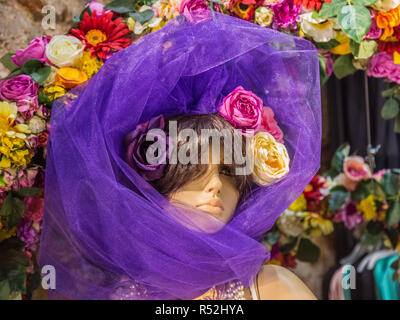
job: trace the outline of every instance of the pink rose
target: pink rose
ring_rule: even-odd
[[[32,80],[31,76],[25,75],[21,75],[8,79],[0,81],[0,99],[5,100],[17,102],[18,110],[26,120],[32,117],[34,112],[39,108],[38,99],[38,94],[39,84]]]
[[[96,11],[96,16],[100,16],[105,12],[104,7],[104,5],[103,4],[96,1],[92,1],[85,6],[85,7],[89,7],[91,12],[94,13],[92,12]],[[110,11],[108,10],[106,12],[107,13]]]
[[[371,14],[371,23],[370,28],[368,32],[365,36],[364,39],[379,39],[382,34],[383,30],[377,26],[376,19],[376,12],[373,10],[369,8],[369,10]]]
[[[253,129],[255,134],[261,129],[261,125],[263,113],[263,101],[251,91],[246,91],[243,87],[239,86],[232,92],[225,97],[218,111],[221,116],[232,124],[235,128],[243,130],[243,132],[246,136],[245,129]]]
[[[351,156],[344,159],[343,166],[344,173],[343,180],[343,186],[350,191],[354,191],[357,187],[360,181],[368,179],[372,177],[371,171],[368,165],[361,156]]]
[[[46,51],[46,46],[49,41],[50,37],[48,36],[42,36],[36,38],[32,40],[28,47],[24,49],[20,49],[16,51],[16,55],[12,56],[11,58],[14,64],[18,66],[22,67],[26,61],[33,59],[38,60],[43,63],[48,61],[45,53]]]
[[[283,137],[283,133],[281,129],[279,127],[276,120],[274,118],[274,113],[272,109],[268,107],[264,106],[262,116],[262,120],[261,125],[262,129],[271,134],[278,142],[282,143],[284,142]]]
[[[184,15],[188,21],[193,22],[199,22],[207,19],[210,18],[210,9],[208,5],[206,4],[204,0],[183,0],[180,5],[179,12],[179,13]],[[202,11],[200,12],[194,12],[196,11]]]
[[[380,78],[384,78],[389,76],[392,74],[398,74],[399,72],[399,67],[398,66],[394,64],[393,60],[392,55],[389,54],[385,52],[380,52],[380,53],[373,55],[369,63],[369,65],[367,71],[367,75],[370,76]]]

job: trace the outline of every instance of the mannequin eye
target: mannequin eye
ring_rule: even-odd
[[[229,176],[233,176],[234,175],[231,168],[227,166],[223,165],[221,165],[219,169],[219,173],[223,175]]]

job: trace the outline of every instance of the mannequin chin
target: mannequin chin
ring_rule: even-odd
[[[234,178],[225,170],[223,165],[210,164],[205,175],[193,181],[189,182],[169,196],[172,201],[179,201],[199,209],[225,223],[229,222],[233,216],[237,206],[240,196],[235,184]]]

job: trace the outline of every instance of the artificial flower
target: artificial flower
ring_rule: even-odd
[[[381,37],[382,33],[382,29],[378,27],[378,26],[376,22],[376,17],[377,15],[375,11],[371,9],[369,9],[371,16],[371,23],[370,28],[368,32],[365,36],[364,39],[378,39]]]
[[[105,11],[104,9],[104,5],[103,4],[96,1],[90,1],[85,7],[85,8],[89,7],[90,11],[91,11],[93,15],[94,11],[98,17],[99,16],[103,14],[105,12],[110,12],[109,10]]]
[[[333,70],[333,65],[334,63],[331,52],[329,50],[319,49],[319,53],[321,54],[324,59],[325,65],[325,69],[326,75],[330,76],[332,74]]]
[[[335,222],[343,222],[346,228],[351,229],[355,228],[358,225],[362,222],[363,222],[363,218],[358,212],[357,207],[355,202],[351,200],[348,200],[345,205],[340,208],[335,214],[333,218],[334,223]]]
[[[363,199],[357,207],[357,209],[363,214],[365,221],[369,221],[373,219],[377,216],[377,210],[374,195],[369,195],[367,198]]]
[[[205,1],[206,0],[182,0],[179,7],[179,12],[180,14],[184,14],[191,11],[202,10],[210,10],[210,9],[208,5]]]
[[[314,10],[314,8],[317,12],[321,7],[323,2],[330,3],[331,3],[331,0],[295,0],[295,4],[300,6],[300,5],[304,7],[305,8]]]
[[[46,47],[46,55],[50,62],[59,68],[72,66],[83,54],[84,46],[81,41],[77,38],[73,36],[67,35],[55,35],[51,40]]]
[[[246,129],[253,130],[256,134],[261,128],[263,113],[263,101],[256,95],[253,92],[245,90],[242,86],[239,86],[224,98],[222,103],[219,108],[218,113],[236,128],[241,129],[244,135],[249,135],[246,131]]]
[[[307,210],[307,201],[304,194],[303,193],[289,206],[289,210],[294,211],[303,211]]]
[[[376,19],[376,23],[379,28],[383,29],[383,32],[380,38],[380,40],[385,40],[393,34],[394,30],[393,28],[399,25],[400,23],[400,6],[398,6],[386,12],[381,11],[377,13]]]
[[[97,57],[91,57],[91,56],[90,52],[86,51],[84,51],[83,55],[73,66],[81,71],[83,71],[87,75],[89,79],[93,77],[99,70],[103,65],[104,63]]]
[[[229,9],[232,15],[248,21],[252,20],[255,14],[255,10],[261,3],[261,1],[255,2],[257,1],[249,1],[231,0],[229,4]]]
[[[301,28],[304,33],[312,38],[315,42],[327,42],[335,37],[335,33],[333,29],[334,25],[331,21],[324,19],[314,19],[312,16],[313,12],[308,12],[301,15]]]
[[[48,44],[50,37],[48,36],[42,36],[36,38],[32,40],[27,48],[17,50],[15,55],[11,57],[14,64],[21,67],[29,60],[38,60],[43,63],[47,61],[46,54],[46,45]]]
[[[295,211],[289,210],[285,210],[278,219],[277,221],[277,225],[280,231],[284,233],[289,236],[296,237],[300,235],[303,231],[302,214],[303,213]]]
[[[157,16],[168,21],[175,17],[179,15],[179,1],[177,0],[159,0],[154,3],[153,4],[153,8]]]
[[[327,189],[328,188],[327,183],[327,179],[319,175],[315,175],[311,180],[309,184],[308,184],[303,192],[304,195],[307,200],[307,211],[319,211],[321,202],[329,193]]]
[[[356,156],[351,156],[345,158],[343,162],[343,169],[344,173],[338,177],[338,181],[349,191],[354,191],[357,187],[361,180],[365,180],[372,177],[371,171],[368,165],[362,157]]]
[[[55,86],[60,86],[66,89],[70,89],[88,80],[88,78],[87,74],[75,68],[67,67],[66,68],[62,68],[58,71],[56,76],[55,79]]]
[[[133,22],[129,22],[129,28],[131,31],[132,29],[135,34],[139,35],[146,31],[148,28],[153,29],[159,27],[162,21],[162,18],[160,17],[153,16],[152,18],[144,23],[143,24],[138,21],[133,20]],[[138,12],[143,12],[148,10],[152,10],[152,8],[148,6],[142,6],[139,10]]]
[[[33,116],[32,118],[27,121],[28,128],[33,134],[37,134],[45,130],[46,128],[46,121],[41,118],[37,116]]]
[[[255,12],[255,23],[263,27],[268,27],[272,24],[273,18],[273,12],[270,8],[264,7],[258,7]]]
[[[71,29],[71,33],[79,39],[85,44],[85,48],[91,52],[92,56],[96,56],[103,60],[107,60],[114,53],[127,47],[131,44],[132,40],[125,37],[130,32],[122,17],[113,20],[113,12],[105,12],[99,16],[95,15],[90,16],[86,11],[82,20],[79,24],[77,28]]]
[[[372,76],[378,78],[383,78],[388,77],[390,80],[395,75],[400,73],[400,68],[394,64],[393,59],[391,55],[385,52],[381,52],[372,56],[368,67],[367,74],[368,76]]]
[[[279,3],[272,6],[272,9],[274,13],[273,23],[275,24],[275,28],[287,29],[291,27],[295,27],[299,19],[300,19],[299,14],[301,11],[301,6],[295,4],[293,0],[284,0]]]
[[[370,5],[377,11],[390,11],[390,10],[395,8],[400,4],[400,0],[378,0],[378,1]]]
[[[39,84],[32,80],[32,78],[28,75],[20,75],[4,80],[0,81],[0,99],[5,100],[17,102],[19,112],[23,113],[24,117],[29,118],[33,113],[39,107],[38,100],[38,94]]]
[[[39,241],[39,236],[37,232],[33,227],[32,224],[32,220],[28,219],[24,216],[20,221],[17,230],[17,236],[18,236],[20,240],[24,241],[26,243],[25,248],[25,249],[30,251],[34,251],[36,250],[36,246]]]
[[[304,219],[303,222],[303,226],[305,229],[309,229],[310,234],[313,236],[327,235],[333,232],[334,231],[334,227],[332,221],[323,217],[323,216],[317,213],[313,212],[303,212],[302,215]]]
[[[141,175],[145,180],[150,181],[158,179],[163,175],[163,171],[166,165],[167,150],[162,154],[158,155],[156,159],[152,159],[151,163],[148,161],[147,156],[149,146],[146,137],[149,130],[154,129],[158,129],[165,130],[165,122],[163,116],[161,115],[144,123],[137,125],[135,129],[129,132],[125,137],[124,141],[125,151],[126,149],[125,158],[127,163]],[[161,145],[166,145],[168,150],[168,146],[169,139],[166,139],[166,136],[157,135],[157,138]],[[164,139],[165,137],[166,141],[160,141]]]
[[[289,157],[285,146],[281,143],[277,142],[275,138],[268,132],[260,131],[252,138],[251,145],[251,152],[254,165],[252,176],[255,183],[262,186],[265,186],[278,181],[288,174],[289,170]]]
[[[45,87],[50,86],[54,84],[55,77],[59,69],[59,68],[52,66],[51,67],[51,71],[48,77],[47,78],[43,83],[43,87]]]
[[[17,227],[16,226],[8,230],[4,228],[0,230],[0,244],[3,241],[8,239],[16,235],[16,233]]]
[[[350,39],[342,32],[337,32],[336,35],[335,40],[339,42],[339,44],[331,49],[331,53],[333,54],[344,55],[351,53],[350,46],[349,47],[350,41]]]
[[[270,133],[278,142],[282,143],[284,142],[283,137],[283,133],[274,117],[274,113],[272,109],[269,107],[264,106],[263,109],[261,125],[262,130]]]
[[[44,88],[43,89],[43,93],[48,97],[50,101],[53,101],[59,98],[64,95],[67,91],[64,87],[56,85],[51,85],[53,86],[48,86]]]

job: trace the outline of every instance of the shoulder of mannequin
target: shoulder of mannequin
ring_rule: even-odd
[[[263,265],[260,270],[257,279],[260,297],[261,300],[315,300],[316,298],[307,286],[301,281],[299,277],[289,270],[280,266],[274,265]]]

